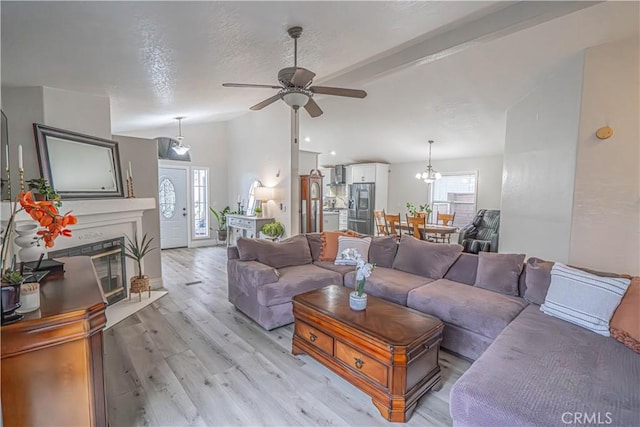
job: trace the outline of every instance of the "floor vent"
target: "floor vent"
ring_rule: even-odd
[[[200,284],[203,282],[200,280],[197,281],[189,282],[185,283],[186,286],[190,286]]]

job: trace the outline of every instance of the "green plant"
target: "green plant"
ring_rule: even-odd
[[[284,227],[282,223],[277,221],[275,222],[266,224],[261,228],[261,232],[267,236],[274,238],[281,237],[284,233]]]
[[[432,213],[432,209],[431,209],[429,204],[425,204],[419,205],[418,210],[412,202],[407,202],[406,205],[408,211],[411,216],[415,216],[417,211],[418,212],[426,212],[430,215]]]
[[[60,207],[62,204],[60,197],[57,193],[54,188],[50,186],[47,180],[43,178],[38,178],[36,179],[32,179],[27,181],[29,188],[38,194],[42,195],[45,199],[54,202],[55,206]]]
[[[20,272],[12,270],[6,270],[3,275],[2,278],[2,282],[12,284],[20,284],[23,282],[24,278]]]
[[[215,217],[217,221],[218,225],[218,230],[219,230],[223,231],[227,229],[227,225],[226,224],[227,220],[226,216],[229,214],[233,214],[236,212],[231,212],[229,206],[224,207],[221,211],[216,211],[213,207],[209,207],[210,210]]]
[[[125,247],[125,255],[129,258],[133,259],[137,264],[139,274],[137,278],[142,278],[144,277],[141,265],[141,262],[144,256],[156,248],[149,247],[154,238],[149,238],[147,241],[147,234],[145,233],[141,242],[138,241],[137,234],[134,234],[134,237],[132,241],[128,236],[125,236],[127,241]]]
[[[258,206],[258,208],[257,206],[254,210],[254,212],[257,214],[259,214],[263,212],[262,208]]]

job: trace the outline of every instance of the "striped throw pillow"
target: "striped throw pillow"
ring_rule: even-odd
[[[627,289],[630,283],[630,279],[618,278],[607,278],[594,275],[556,262],[551,270],[551,283],[543,305],[541,309],[544,313],[578,325],[603,336],[610,336],[609,327],[609,322]]]
[[[338,249],[336,259],[334,263],[336,265],[356,265],[355,260],[340,258],[343,251],[349,248],[356,250],[361,256],[364,261],[368,262],[369,247],[371,243],[371,237],[363,238],[339,236],[338,239]]]

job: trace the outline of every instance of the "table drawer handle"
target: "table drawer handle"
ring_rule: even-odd
[[[355,367],[359,369],[361,369],[363,366],[365,362],[361,359],[356,357],[355,359],[354,357],[355,363]]]
[[[311,342],[315,342],[317,340],[317,336],[315,334],[311,333],[310,334],[310,338],[309,338]]]

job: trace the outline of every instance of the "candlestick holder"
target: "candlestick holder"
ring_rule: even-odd
[[[126,179],[127,193],[127,198],[135,198],[134,192],[134,188],[133,179],[132,177]]]
[[[19,183],[20,191],[23,192],[24,190],[24,172],[23,168],[19,168],[18,170],[19,174]]]
[[[7,167],[6,172],[6,179],[7,191],[7,195],[9,200],[12,200],[11,189],[11,182],[10,171],[9,167]]]

